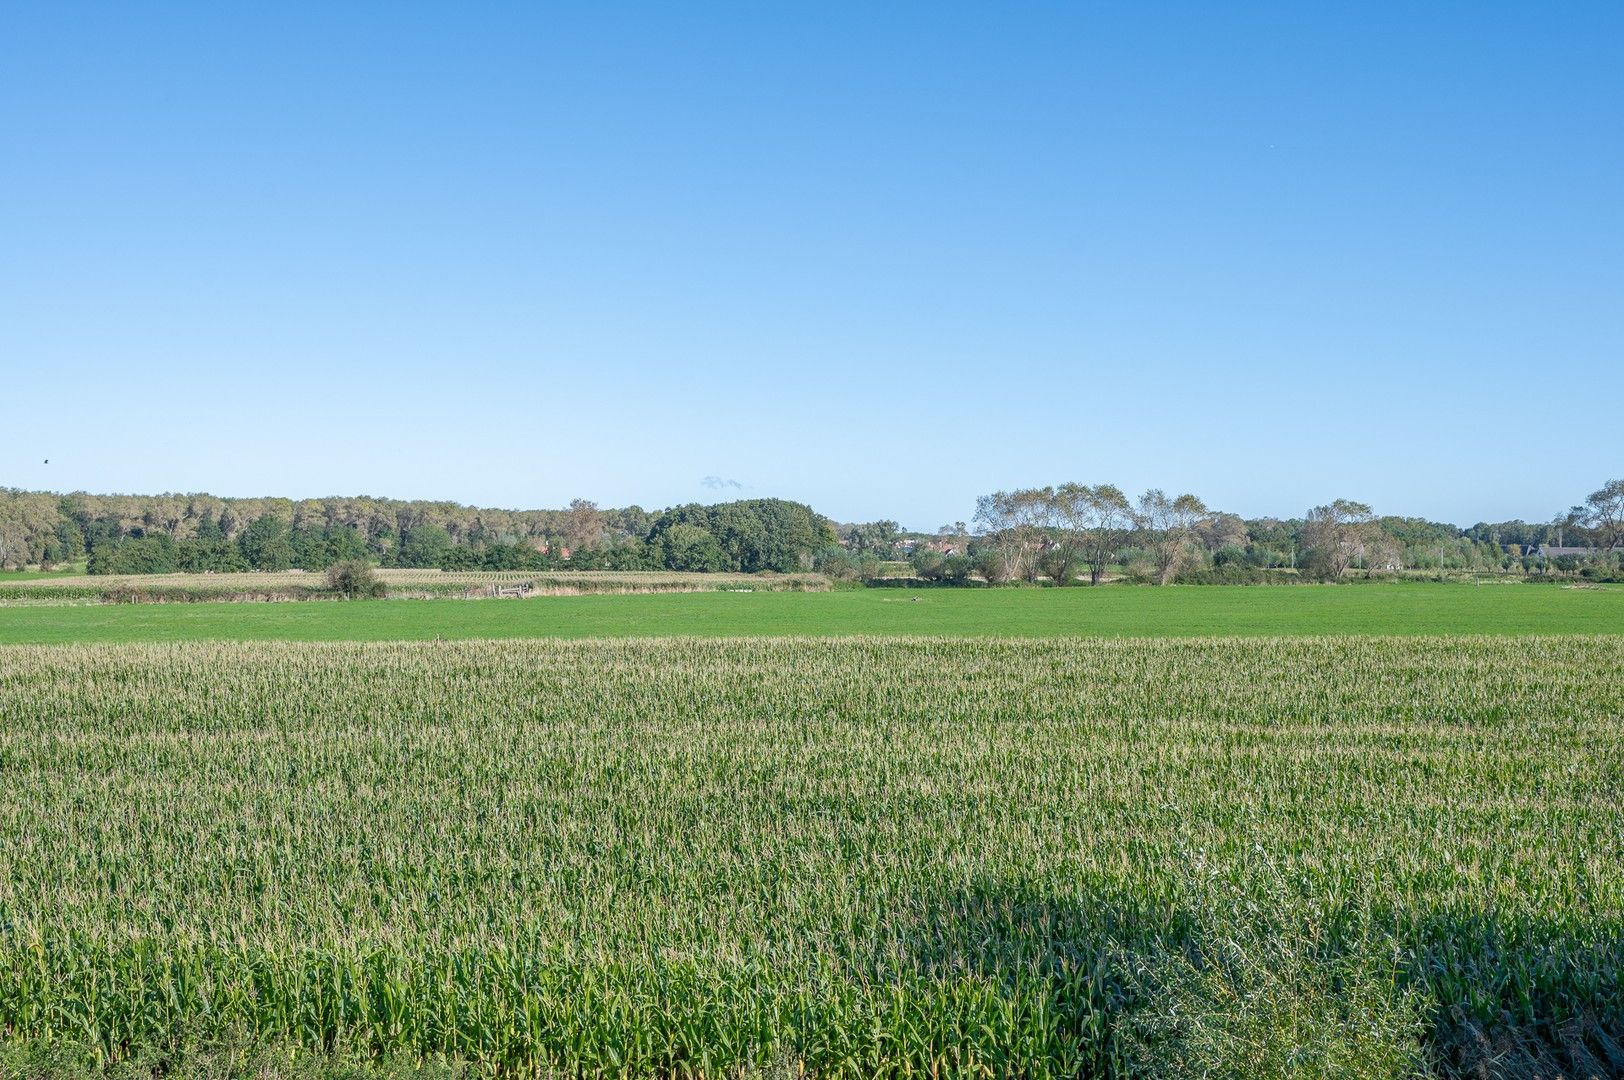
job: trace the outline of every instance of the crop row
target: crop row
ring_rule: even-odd
[[[476,597],[494,595],[523,586],[525,594],[688,592],[727,590],[772,591],[820,591],[829,588],[828,580],[817,574],[729,574],[621,571],[457,571],[386,569],[374,571],[392,598]],[[267,572],[92,576],[0,579],[0,606],[60,602],[187,602],[219,600],[291,600],[332,598],[324,574],[301,571]]]

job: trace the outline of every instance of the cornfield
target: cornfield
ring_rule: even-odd
[[[211,1031],[363,1059],[447,1060],[500,1075],[729,1076],[770,1072],[827,1076],[1472,1075],[1490,1059],[1530,1075],[1613,1075],[1624,1058],[1624,638],[1036,641],[899,639],[0,647],[0,1043],[88,1047],[106,1062]]]
[[[635,593],[719,591],[825,591],[829,580],[818,574],[741,574],[656,571],[450,571],[414,569],[382,569],[374,572],[392,598],[472,598],[496,595],[526,585],[525,595],[560,595],[590,593]],[[247,600],[296,600],[333,598],[323,573],[293,570],[276,572],[116,575],[0,580],[0,607],[71,603],[180,602]]]

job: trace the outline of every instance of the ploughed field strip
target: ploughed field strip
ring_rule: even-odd
[[[1575,1071],[1624,1068],[1624,638],[1103,641],[902,639],[18,646],[0,648],[0,1040],[45,1047],[90,1044],[109,1059],[215,1031],[358,1056],[450,1057],[498,1071],[718,1076],[760,1069],[835,1075],[1132,1075],[1209,1055],[1256,1054],[1258,1071],[1293,1057],[1345,1075],[1412,1064],[1464,1074],[1488,1059]]]
[[[819,591],[829,589],[829,581],[820,574],[742,574],[665,571],[444,571],[433,569],[382,569],[372,571],[391,598],[470,598],[512,596],[727,591]],[[271,572],[155,574],[0,578],[0,607],[44,603],[140,603],[325,599],[335,596],[323,573],[291,570]]]

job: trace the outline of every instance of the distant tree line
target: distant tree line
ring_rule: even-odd
[[[84,564],[92,574],[316,570],[360,560],[387,567],[508,570],[585,569],[668,569],[741,572],[807,570],[817,552],[837,542],[831,523],[803,504],[774,499],[745,500],[713,506],[686,505],[655,514],[639,508],[604,509],[579,498],[562,510],[509,511],[464,507],[453,503],[356,498],[302,500],[221,498],[205,495],[121,496],[67,495],[0,489],[0,566]]]
[[[105,496],[0,490],[0,567],[84,563],[96,574],[309,569],[360,560],[383,566],[503,570],[590,569],[793,572],[815,567],[837,578],[868,580],[883,576],[886,562],[911,558],[916,576],[944,583],[1101,582],[1109,574],[1155,583],[1267,581],[1275,578],[1335,580],[1355,572],[1428,571],[1512,571],[1609,579],[1624,575],[1624,480],[1612,480],[1548,522],[1479,523],[1467,528],[1415,518],[1377,516],[1367,504],[1339,498],[1291,519],[1241,517],[1210,508],[1197,496],[1152,489],[1132,500],[1115,485],[1068,484],[995,493],[979,498],[972,528],[959,521],[928,535],[908,532],[891,520],[837,526],[803,504],[774,499],[684,505],[656,513],[639,508],[607,509],[579,498],[563,509],[516,511],[365,497],[313,499],[225,499],[207,495]]]
[[[1020,581],[1068,584],[1083,577],[1096,585],[1114,568],[1133,579],[1160,584],[1262,581],[1283,578],[1333,581],[1357,571],[1370,575],[1408,570],[1471,570],[1575,575],[1600,580],[1624,579],[1624,480],[1612,480],[1549,523],[1479,523],[1466,529],[1416,518],[1377,517],[1368,504],[1339,498],[1293,519],[1246,519],[1211,509],[1197,496],[1150,489],[1133,501],[1117,486],[1069,484],[993,493],[978,499],[973,536],[960,524],[911,540],[913,569],[921,576],[946,581],[980,579],[993,584]],[[849,527],[854,539],[868,527]]]

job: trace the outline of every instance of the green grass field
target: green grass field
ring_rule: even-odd
[[[0,1077],[370,1080],[389,1075],[717,1077],[1603,1077],[1624,1068],[1624,589],[1391,584],[1349,586],[916,590],[0,608]]]
[[[544,597],[522,600],[99,605],[72,607],[0,608],[0,643],[139,642],[195,640],[398,640],[544,637],[938,635],[942,636],[1105,637],[1322,635],[1624,634],[1624,588],[1571,589],[1545,585],[1372,584],[1325,587],[1226,587],[918,590],[880,589],[837,592]]]

